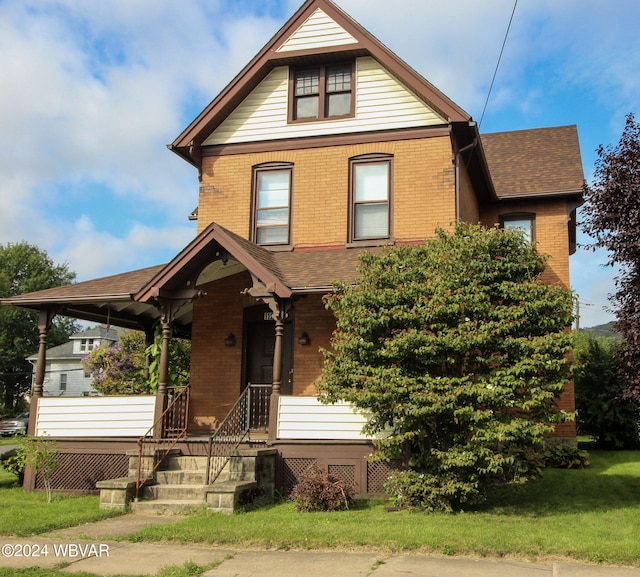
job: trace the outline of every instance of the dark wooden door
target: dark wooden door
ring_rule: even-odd
[[[245,386],[253,385],[249,394],[249,425],[252,430],[268,430],[269,420],[271,386],[273,382],[273,361],[275,346],[275,323],[271,321],[263,321],[261,322],[251,322],[246,325],[247,361]],[[280,394],[290,394],[292,389],[292,359],[291,341],[292,337],[292,329],[285,324],[283,348],[283,365]]]
[[[275,344],[275,323],[271,320],[262,322],[251,322],[246,325],[247,331],[247,358],[246,383],[261,384],[273,384],[273,359]],[[292,353],[293,329],[291,323],[285,323],[283,339],[283,362],[280,394],[292,394]]]

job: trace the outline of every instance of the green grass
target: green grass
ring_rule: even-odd
[[[360,502],[354,510],[338,513],[298,513],[290,502],[231,516],[218,515],[201,511],[172,525],[152,526],[129,537],[131,541],[172,540],[241,546],[254,546],[279,549],[300,548],[364,548],[398,552],[420,551],[454,555],[469,554],[493,557],[508,557],[538,559],[558,556],[592,562],[640,566],[640,541],[637,536],[640,513],[640,452],[592,452],[592,468],[581,470],[546,470],[543,479],[531,484],[496,487],[488,503],[479,510],[454,514],[429,514],[407,511],[388,512],[385,503],[372,501]]]
[[[409,511],[390,512],[383,501],[363,501],[350,511],[335,513],[299,513],[289,501],[253,511],[229,516],[200,511],[169,525],[155,525],[126,537],[131,541],[173,541],[207,543],[236,547],[251,546],[274,549],[364,549],[391,552],[434,552],[439,554],[538,559],[557,557],[600,563],[640,566],[640,541],[637,536],[640,513],[640,452],[606,452],[592,451],[592,467],[584,470],[546,470],[543,478],[535,483],[495,487],[488,503],[478,510],[454,514],[427,514]],[[0,475],[0,535],[25,536],[90,521],[109,514],[99,510],[97,497],[75,497],[56,495],[49,506],[43,493],[24,493],[21,488],[3,486]],[[13,572],[9,575],[41,577],[58,577],[58,572],[26,573]],[[176,576],[189,575],[186,571],[194,568],[174,568]]]
[[[47,498],[45,492],[25,492],[18,484],[15,476],[0,468],[0,535],[21,537],[44,533],[50,531],[83,524],[119,514],[118,512],[99,510],[99,496],[76,496],[65,494],[53,494],[51,503],[47,503]]]

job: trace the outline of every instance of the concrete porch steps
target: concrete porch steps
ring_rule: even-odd
[[[211,511],[230,514],[241,508],[245,509],[273,502],[275,486],[275,449],[250,449],[239,451],[232,456],[214,484],[205,485],[207,458],[203,456],[186,456],[175,452],[168,457],[161,470],[156,471],[153,479],[142,488],[140,499],[132,501],[132,496],[115,498],[115,503],[125,500],[133,512],[160,514],[177,514],[204,507]],[[114,490],[122,491],[125,486],[131,494],[131,480],[135,484],[135,478],[128,478],[100,481],[101,495],[101,508],[114,508]]]

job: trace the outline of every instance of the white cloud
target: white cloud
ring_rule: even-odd
[[[159,263],[175,254],[194,234],[185,217],[197,205],[197,177],[195,170],[165,148],[241,69],[300,6],[303,0],[186,0],[178,3],[172,0],[0,0],[0,127],[0,243],[25,239],[68,261],[82,278],[125,270],[157,254]],[[640,41],[635,29],[640,17],[640,2],[626,0],[604,3],[600,0],[540,0],[519,2],[486,117],[487,129],[505,130],[553,124],[578,123],[587,176],[590,172],[595,147],[618,139],[626,113],[638,108],[640,91]],[[388,0],[336,0],[339,6],[474,117],[479,120],[513,6],[513,0],[403,0],[390,7]],[[101,212],[119,211],[108,220],[88,209],[92,201]],[[118,231],[106,225],[118,218]],[[587,282],[575,273],[576,284]]]

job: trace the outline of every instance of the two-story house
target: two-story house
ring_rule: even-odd
[[[4,304],[40,309],[40,329],[44,336],[52,315],[59,313],[153,332],[154,326],[161,324],[164,350],[156,415],[167,405],[167,343],[172,331],[192,338],[191,382],[182,452],[204,452],[208,435],[217,430],[243,394],[252,396],[246,429],[254,429],[252,443],[262,441],[277,451],[277,483],[286,489],[313,463],[355,482],[361,494],[379,492],[389,470],[384,464],[366,462],[373,442],[361,435],[363,419],[347,406],[326,406],[316,402],[316,384],[335,323],[322,301],[335,280],[355,280],[360,251],[405,243],[418,243],[433,236],[437,227],[448,229],[457,220],[524,229],[541,252],[551,255],[545,280],[569,286],[569,257],[575,247],[575,212],[581,201],[583,175],[576,126],[568,126],[481,135],[476,121],[329,0],[308,0],[232,81],[172,143],[170,149],[195,167],[199,183],[196,238],[168,264],[4,300]],[[104,439],[92,450],[85,433],[84,450],[113,455],[113,477],[130,439]],[[560,401],[561,409],[573,410],[573,390],[569,387]],[[575,437],[573,424],[558,426],[557,436]]]

